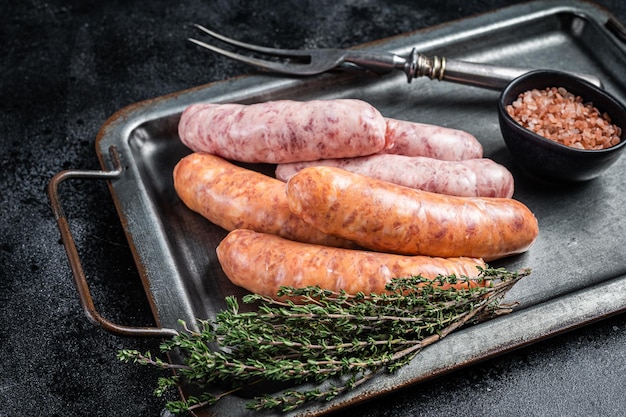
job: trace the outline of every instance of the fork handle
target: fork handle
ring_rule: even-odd
[[[414,48],[404,68],[409,83],[415,78],[423,76],[442,81],[447,81],[489,89],[502,90],[514,79],[533,70],[520,68],[498,66],[489,64],[475,63],[437,57],[429,57],[419,53]],[[602,82],[596,77],[588,74],[574,73],[573,74],[602,88]]]

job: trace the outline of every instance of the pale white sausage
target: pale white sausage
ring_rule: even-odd
[[[179,135],[182,142],[193,151],[210,153],[230,160],[254,163],[278,163],[369,155],[382,151],[386,146],[386,123],[379,111],[365,101],[349,99],[317,100],[302,102],[287,100],[271,101],[249,105],[237,104],[217,104],[201,103],[188,106],[182,114],[179,124]]]
[[[297,172],[309,166],[333,166],[373,178],[416,189],[442,194],[469,197],[512,197],[514,190],[514,180],[512,174],[503,166],[490,159],[484,158],[459,161],[448,161],[425,157],[411,157],[402,155],[386,154],[378,154],[363,157],[300,162],[277,165],[275,172],[276,178],[286,181]]]
[[[483,157],[483,148],[479,141],[470,133],[460,130],[440,126],[386,118],[386,138],[388,145],[383,152],[411,156],[424,156],[444,160],[454,160],[475,159]]]

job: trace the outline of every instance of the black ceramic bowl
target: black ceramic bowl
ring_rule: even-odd
[[[500,128],[506,144],[516,162],[528,176],[548,182],[558,183],[587,181],[597,177],[617,161],[626,144],[626,108],[616,99],[600,88],[586,81],[566,73],[549,70],[536,70],[523,75],[512,81],[501,93],[498,106]],[[585,103],[590,102],[602,113],[607,113],[613,123],[622,129],[620,144],[601,150],[583,150],[567,146],[545,138],[519,125],[506,111],[506,106],[512,103],[523,92],[534,89],[542,90],[551,87],[563,87],[569,92],[581,97]]]

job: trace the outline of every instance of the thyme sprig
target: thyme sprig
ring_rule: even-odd
[[[480,322],[511,311],[514,305],[501,303],[508,290],[531,271],[510,272],[500,268],[481,268],[478,279],[454,276],[440,276],[433,281],[419,276],[393,280],[382,294],[350,294],[313,287],[300,288],[282,287],[275,299],[255,294],[244,296],[242,302],[258,306],[253,311],[241,311],[236,297],[226,297],[226,308],[218,313],[214,321],[197,319],[197,331],[189,329],[182,321],[184,331],[161,344],[161,353],[176,352],[182,363],[171,363],[134,350],[123,350],[118,353],[119,359],[174,370],[173,376],[159,378],[155,394],[160,396],[170,389],[182,384],[192,387],[200,395],[191,395],[180,401],[170,401],[166,407],[173,412],[183,412],[214,404],[224,397],[259,385],[276,384],[283,388],[272,392],[262,392],[247,403],[246,407],[253,410],[276,409],[290,411],[310,401],[329,400],[364,383],[382,370],[393,372],[411,361],[423,348],[440,340],[463,325]]]

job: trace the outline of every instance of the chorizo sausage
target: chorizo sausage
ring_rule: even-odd
[[[511,198],[514,192],[514,179],[510,171],[503,166],[487,158],[465,160],[461,161],[449,161],[417,156],[413,157],[390,154],[377,154],[362,157],[300,162],[277,165],[275,172],[276,178],[282,181],[286,181],[299,170],[309,166],[333,166],[381,180],[408,187],[441,194],[470,197],[494,197]]]
[[[318,166],[305,168],[291,177],[287,183],[288,202],[291,211],[308,223],[324,232],[345,238],[367,249],[412,255],[425,255],[445,257],[467,256],[491,260],[526,251],[538,236],[538,223],[532,212],[521,202],[507,198],[467,197],[450,196],[412,189],[333,167]]]
[[[379,111],[365,101],[349,99],[315,100],[303,102],[282,100],[246,105],[233,103],[223,104],[198,103],[188,106],[182,113],[178,128],[181,141],[193,151],[211,153],[230,160],[254,163],[280,163],[309,160],[362,156],[379,152],[386,147],[385,137],[386,123]]]
[[[262,232],[277,234],[293,240],[336,246],[353,247],[353,243],[323,233],[296,217],[288,207],[284,183],[276,179],[252,170],[237,166],[216,156],[204,153],[192,153],[179,161],[173,170],[174,187],[179,197],[188,208],[200,214],[215,224],[229,231],[239,228],[246,228]]]
[[[475,159],[483,157],[483,149],[481,143],[470,133],[460,130],[433,125],[386,118],[386,140],[388,145],[383,152],[411,156],[423,156],[445,160],[454,160]]]
[[[317,285],[324,289],[338,291],[343,290],[350,294],[363,293],[383,293],[387,284],[391,279],[421,275],[425,278],[433,279],[440,275],[455,275],[473,278],[478,276],[478,267],[487,267],[482,259],[456,258],[447,259],[422,256],[407,256],[341,248],[337,248],[291,241],[278,236],[239,229],[229,233],[216,249],[219,262],[225,274],[231,282],[253,293],[275,297],[281,286],[291,286],[298,288]]]

